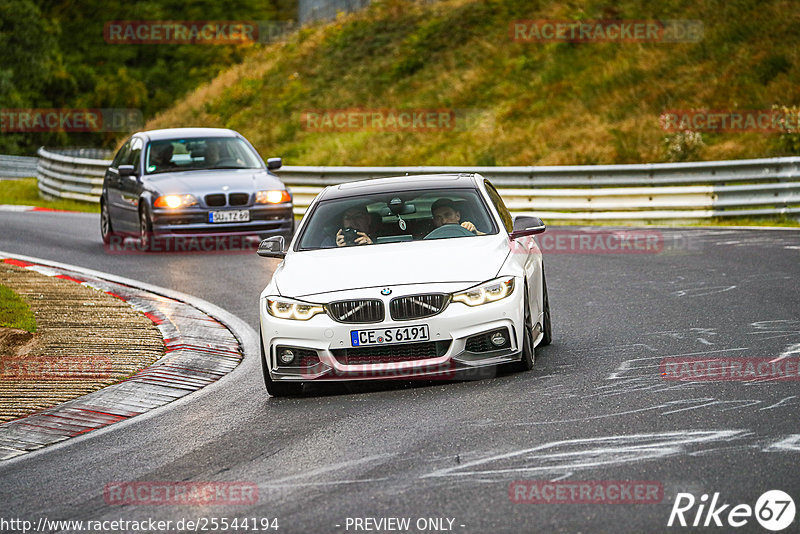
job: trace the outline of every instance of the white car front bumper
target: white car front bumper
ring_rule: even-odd
[[[402,294],[380,297],[387,312],[383,321],[372,323],[340,323],[323,312],[306,321],[282,319],[273,316],[266,310],[266,297],[262,294],[260,301],[261,332],[265,358],[271,379],[275,381],[309,381],[431,378],[452,379],[481,378],[479,370],[520,359],[523,333],[523,284],[517,283],[513,292],[502,300],[472,307],[459,302],[450,302],[440,314],[427,318],[396,321],[389,316],[389,300],[398,296],[438,292],[429,286],[405,286]],[[413,326],[428,325],[430,341],[419,343],[386,344],[363,347],[352,347],[351,331]],[[290,366],[278,362],[277,353],[287,347],[297,356]],[[499,347],[490,343],[488,335],[498,331],[504,332],[507,342]],[[331,301],[358,297],[367,290],[337,294]],[[371,299],[378,292],[370,287]],[[326,303],[309,298],[311,302]]]

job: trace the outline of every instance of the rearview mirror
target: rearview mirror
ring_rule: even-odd
[[[513,229],[509,236],[511,240],[521,237],[542,233],[546,230],[546,224],[538,217],[520,215],[514,218]]]
[[[396,215],[408,215],[416,213],[416,209],[414,203],[407,203],[399,197],[397,197],[390,200],[388,207],[391,214]]]
[[[258,248],[257,253],[260,257],[284,258],[286,254],[284,250],[285,246],[285,241],[283,236],[274,236],[261,241]]]
[[[267,166],[268,170],[275,170],[279,169],[282,165],[282,158],[276,157],[274,158],[268,158],[267,162]]]

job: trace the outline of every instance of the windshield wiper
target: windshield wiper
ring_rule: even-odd
[[[208,168],[208,170],[221,169],[254,169],[254,167],[233,166],[216,166]]]

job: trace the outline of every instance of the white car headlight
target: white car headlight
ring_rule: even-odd
[[[266,297],[266,308],[269,314],[275,317],[283,319],[302,320],[307,320],[319,313],[324,313],[324,308],[319,305],[295,300],[281,297]]]
[[[514,277],[504,277],[483,283],[461,292],[453,293],[451,299],[455,302],[461,302],[469,306],[476,306],[500,300],[505,298],[512,294],[514,289]]]

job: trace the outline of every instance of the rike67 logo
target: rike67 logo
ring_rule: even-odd
[[[765,529],[776,532],[785,529],[793,523],[796,510],[794,501],[788,494],[780,490],[771,490],[762,494],[757,500],[754,507],[747,504],[732,505],[723,501],[718,492],[714,493],[710,501],[708,494],[703,494],[698,501],[691,493],[677,493],[667,524],[668,527],[676,526],[706,527],[713,526],[720,527],[724,526],[738,528],[747,525],[753,517]]]

